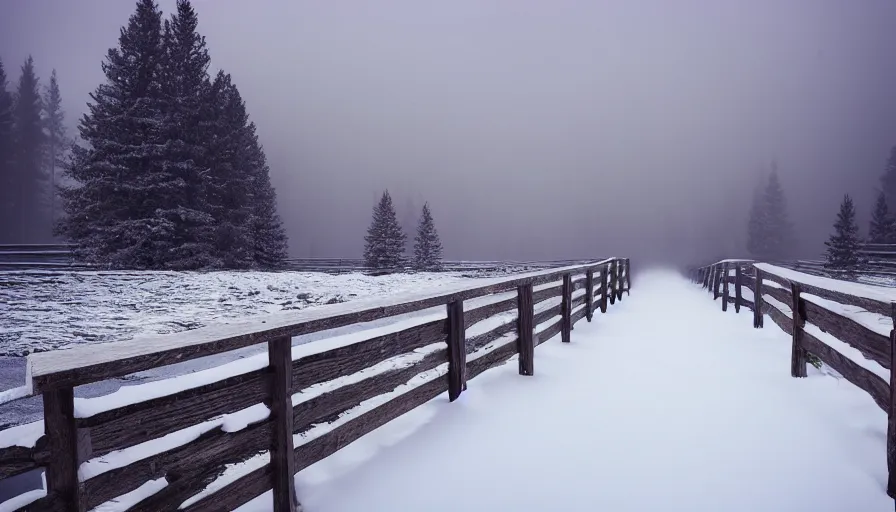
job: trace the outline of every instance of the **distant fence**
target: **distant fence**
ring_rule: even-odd
[[[88,511],[112,500],[134,511],[229,511],[273,488],[273,511],[295,511],[294,474],[329,456],[373,430],[447,391],[452,402],[466,389],[467,381],[517,355],[520,375],[534,374],[534,348],[558,334],[568,343],[575,323],[617,302],[630,287],[629,260],[616,258],[489,281],[483,285],[408,297],[374,299],[330,305],[267,318],[260,324],[212,326],[178,334],[30,354],[26,395],[42,394],[44,407],[43,431],[22,436],[33,424],[0,431],[0,481],[45,468],[46,488],[13,498],[22,510]],[[265,343],[267,353],[241,359],[209,378],[190,374],[124,388],[126,400],[119,393],[91,399],[74,399],[74,387]],[[406,314],[392,324],[346,340],[337,338],[291,347],[291,337]]]
[[[0,244],[0,270],[51,270],[83,268],[85,266],[76,262],[75,253],[75,245],[61,243],[59,244]]]
[[[814,356],[870,395],[889,416],[886,453],[889,475],[886,493],[896,499],[896,377],[892,370],[896,365],[896,302],[845,293],[840,282],[815,279],[811,276],[772,265],[741,260],[728,260],[692,270],[692,278],[712,293],[714,299],[721,299],[721,310],[726,311],[731,303],[737,313],[743,306],[753,311],[753,326],[763,328],[763,315],[767,314],[780,328],[792,337],[791,372],[792,377],[806,377],[809,355]],[[886,335],[860,322],[841,305],[854,306],[878,316],[876,320],[887,320],[892,327]],[[887,371],[873,371],[880,368]]]

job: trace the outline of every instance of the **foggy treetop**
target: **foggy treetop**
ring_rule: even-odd
[[[896,46],[896,4],[890,0],[847,2],[840,0],[717,0],[609,2],[491,0],[350,2],[197,0],[201,31],[214,51],[210,72],[223,68],[232,74],[251,110],[267,154],[283,218],[296,256],[360,256],[371,209],[385,188],[392,193],[399,219],[428,201],[437,220],[446,258],[529,259],[621,255],[689,262],[711,256],[745,254],[746,221],[754,188],[765,182],[771,161],[776,160],[801,254],[819,257],[844,192],[853,196],[863,236],[889,150],[896,141],[896,71],[891,64]],[[0,5],[0,54],[12,84],[18,80],[18,65],[31,55],[43,81],[57,68],[70,134],[84,111],[89,94],[103,78],[99,64],[133,10],[134,1],[30,0]],[[161,0],[165,14],[172,12],[175,0]]]

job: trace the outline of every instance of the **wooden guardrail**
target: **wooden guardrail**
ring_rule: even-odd
[[[574,323],[618,301],[630,287],[628,259],[613,259],[491,280],[478,286],[407,297],[341,303],[268,318],[262,323],[207,327],[173,335],[78,347],[28,356],[27,394],[41,394],[44,406],[43,432],[36,441],[3,444],[4,432],[0,430],[0,480],[45,468],[46,489],[17,502],[22,510],[86,511],[114,499],[137,511],[230,511],[272,488],[274,511],[294,511],[297,502],[293,481],[295,473],[328,456],[375,429],[447,391],[452,402],[466,389],[467,381],[519,354],[519,374],[533,375],[535,347],[558,334],[568,343]],[[75,399],[75,387],[203,357],[266,343],[266,353],[240,360],[226,374],[203,380],[193,374],[132,386],[124,400],[119,392],[99,398]],[[366,334],[339,337],[291,347],[291,337],[396,316],[404,317]],[[243,462],[244,471],[231,466]]]
[[[74,245],[62,243],[57,244],[0,244],[0,270],[47,270],[66,269],[85,266],[76,262]]]
[[[752,310],[754,327],[762,328],[765,314],[792,338],[791,375],[798,378],[807,376],[807,360],[813,356],[836,371],[847,380],[869,394],[888,415],[887,445],[886,452],[888,471],[887,494],[896,500],[896,375],[892,370],[896,365],[896,303],[886,299],[886,294],[865,293],[861,296],[847,293],[837,281],[814,277],[773,265],[742,260],[728,260],[692,270],[692,279],[710,291],[715,299],[721,299],[721,309],[726,312],[730,303],[738,313],[742,306]],[[855,314],[840,306],[855,306],[873,315],[872,322],[858,322]],[[892,326],[887,334],[868,325],[881,325],[880,320]],[[829,287],[818,285],[829,280]],[[751,298],[742,296],[746,290]]]

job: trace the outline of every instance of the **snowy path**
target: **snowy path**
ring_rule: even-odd
[[[749,311],[722,313],[706,293],[674,274],[657,272],[638,275],[632,295],[590,324],[579,321],[567,346],[556,339],[536,349],[534,378],[517,376],[515,361],[476,378],[458,402],[450,405],[444,395],[297,475],[298,492],[307,512],[350,512],[359,510],[494,511],[596,510],[611,511],[892,511],[893,503],[885,494],[885,442],[886,417],[866,394],[846,382],[816,371],[800,381],[789,376],[790,339],[767,319],[764,330],[753,330]],[[266,510],[269,494],[246,506],[243,510]]]

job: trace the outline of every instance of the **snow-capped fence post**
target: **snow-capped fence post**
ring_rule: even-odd
[[[588,322],[591,322],[593,317],[593,299],[594,277],[594,273],[593,269],[588,269],[586,273],[586,297],[585,295],[586,303],[586,318]]]
[[[607,266],[605,265],[601,267],[601,300],[600,304],[601,314],[606,313],[607,309],[608,291],[608,273]]]
[[[625,286],[625,260],[617,260],[617,271],[616,288],[615,288],[617,300],[621,302]]]
[[[805,302],[800,298],[801,289],[800,284],[796,282],[791,282],[793,330],[792,342],[791,376],[798,378],[807,376],[807,359],[806,352],[802,345],[802,332],[805,325]]]
[[[720,297],[720,286],[722,278],[721,265],[719,264],[714,264],[713,295],[714,301]]]
[[[616,299],[617,277],[618,279],[617,266],[617,260],[613,259],[610,264],[609,277],[609,302],[611,305],[615,305]]]
[[[741,264],[737,264],[735,270],[735,312],[739,313],[741,308],[742,296],[743,267]]]
[[[888,403],[889,407],[888,414],[887,445],[887,455],[888,477],[887,494],[892,498],[896,499],[896,371],[890,371],[889,390],[890,394]],[[891,302],[891,310],[890,314],[893,325],[889,336],[890,352],[890,369],[896,368],[896,302]]]
[[[517,289],[518,301],[518,319],[517,326],[518,336],[519,368],[519,375],[534,375],[534,316],[533,287],[531,283],[527,283],[519,286]]]
[[[753,292],[754,298],[754,328],[763,328],[763,308],[762,271],[754,266],[754,288]]]
[[[271,430],[270,459],[273,494],[273,511],[278,512],[295,512],[298,503],[294,484],[295,466],[294,456],[293,433],[292,375],[291,336],[282,336],[268,342],[268,351],[270,382],[269,394],[270,398]]]
[[[90,457],[78,452],[89,451],[89,446],[79,446],[79,436],[75,421],[73,387],[60,388],[43,392],[44,426],[48,442],[50,456],[46,468],[47,496],[62,510],[69,512],[79,512],[87,510],[87,505],[78,476],[78,469],[81,461]]]
[[[626,289],[627,295],[631,296],[630,295],[631,282],[630,265],[630,259],[626,257],[625,262]]]
[[[722,299],[722,311],[727,313],[727,309],[729,297],[729,272],[728,263],[724,263],[722,267],[722,283],[723,290]]]
[[[449,401],[453,402],[459,397],[465,386],[466,360],[463,300],[455,299],[447,304],[447,336],[449,367],[447,376],[448,380]]]
[[[701,276],[702,286],[705,290],[706,289],[708,285],[709,271],[708,267],[703,267],[701,270]]]
[[[571,276],[568,272],[563,275],[562,287],[561,310],[561,341],[564,343],[569,343],[571,336],[571,303],[572,287]]]

